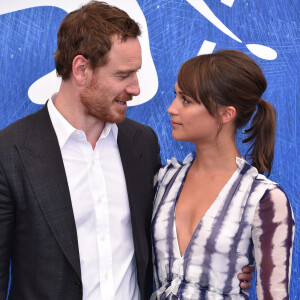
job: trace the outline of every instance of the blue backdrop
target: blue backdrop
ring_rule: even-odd
[[[268,82],[268,88],[263,98],[271,102],[277,110],[277,125],[275,157],[271,179],[280,183],[288,195],[294,212],[296,223],[296,231],[294,245],[290,299],[296,300],[300,299],[300,243],[299,239],[300,207],[300,164],[300,105],[298,100],[300,76],[300,34],[299,29],[300,1],[254,0],[208,0],[204,1],[166,0],[138,0],[137,2],[146,18],[151,53],[158,77],[158,90],[149,102],[128,108],[128,117],[151,126],[158,134],[163,162],[172,155],[182,160],[193,149],[192,145],[177,142],[172,139],[169,118],[166,111],[173,98],[173,90],[178,69],[184,61],[198,54],[205,41],[215,43],[213,51],[224,48],[231,48],[245,52],[256,60],[263,70]],[[39,109],[41,106],[33,103],[28,96],[28,89],[34,82],[54,69],[53,54],[56,48],[56,33],[61,20],[67,13],[64,9],[52,6],[45,0],[43,6],[34,7],[8,12],[0,9],[0,42],[1,46],[0,59],[0,129],[16,120]],[[268,46],[259,53],[247,45],[254,44]],[[247,146],[237,143],[243,155]],[[243,134],[241,130],[237,136],[240,140]],[[147,83],[151,85],[151,77]],[[255,293],[252,289],[251,294]]]

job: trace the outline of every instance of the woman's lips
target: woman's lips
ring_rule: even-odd
[[[182,125],[182,124],[175,122],[171,120],[171,126],[173,127],[177,127]]]

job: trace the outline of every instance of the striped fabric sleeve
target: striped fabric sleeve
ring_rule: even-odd
[[[256,285],[257,299],[262,299],[267,300],[276,299],[280,300],[289,299],[289,283],[291,267],[294,230],[294,219],[290,204],[284,192],[279,188],[274,188],[266,193],[256,208],[252,226],[252,238],[254,246],[254,253],[257,271],[257,281]]]

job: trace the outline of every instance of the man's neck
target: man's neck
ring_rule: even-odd
[[[102,132],[105,125],[105,122],[98,119],[88,114],[85,109],[80,100],[79,92],[75,93],[69,89],[67,89],[62,85],[59,92],[52,98],[53,103],[56,108],[65,119],[75,128],[84,132],[88,141],[89,141],[94,149],[97,142]]]

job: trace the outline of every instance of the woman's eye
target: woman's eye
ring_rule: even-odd
[[[185,104],[188,104],[192,102],[190,101],[185,97],[183,95],[182,98],[183,100],[181,101]]]

